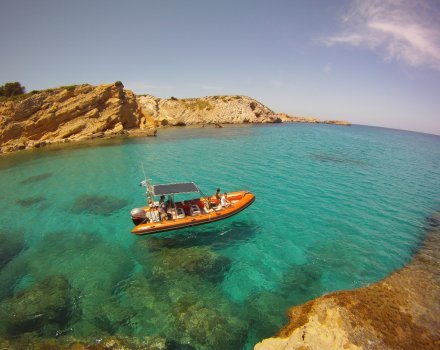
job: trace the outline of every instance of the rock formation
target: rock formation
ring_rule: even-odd
[[[184,99],[171,98],[169,99],[162,99],[148,95],[146,96],[139,96],[138,100],[142,110],[152,116],[159,127],[164,126],[183,126],[187,125],[224,124],[259,123],[272,123],[281,122],[279,116],[262,104],[255,100],[245,96],[214,96],[198,98]]]
[[[61,325],[65,323],[68,317],[71,302],[70,297],[70,286],[67,280],[61,275],[56,275],[48,277],[34,286],[19,293],[15,296],[5,300],[0,303],[0,329],[2,329],[2,334],[6,333],[12,335],[38,330],[43,327],[53,323],[57,325]]]
[[[49,143],[55,143],[121,134],[141,130],[147,135],[155,135],[154,123],[148,115],[144,115],[138,106],[135,95],[131,91],[123,89],[122,83],[118,83],[98,86],[84,85],[57,88],[19,96],[19,100],[7,100],[0,103],[0,152],[7,152],[29,148],[39,147]]]
[[[440,349],[440,271],[438,267],[440,260],[440,212],[430,218],[431,227],[428,231],[424,245],[414,258],[410,264],[381,281],[370,286],[356,290],[331,293],[289,310],[290,323],[283,328],[275,337],[264,340],[255,346],[255,350],[298,349]]]
[[[121,81],[113,84],[94,86],[86,84],[39,91],[0,100],[0,154],[30,148],[37,148],[48,144],[82,140],[119,135],[156,135],[156,128],[174,126],[197,125],[211,125],[219,127],[223,124],[297,122],[314,123],[325,123],[343,125],[350,125],[350,123],[341,121],[321,121],[317,118],[293,117],[283,114],[277,114],[256,100],[245,96],[214,96],[198,98],[182,99],[173,98],[163,99],[150,95],[137,96],[131,91],[124,89]]]

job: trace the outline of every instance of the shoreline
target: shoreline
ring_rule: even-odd
[[[360,289],[332,292],[292,308],[288,312],[289,322],[275,336],[263,340],[254,346],[254,350],[333,349],[343,348],[348,349],[439,349],[440,342],[440,212],[436,212],[429,218],[424,241],[409,263],[399,270],[394,272],[382,280]]]
[[[94,86],[87,84],[67,86],[19,95],[0,101],[0,155],[27,149],[42,148],[49,144],[79,141],[125,135],[155,136],[158,129],[166,127],[211,126],[219,128],[227,124],[298,123],[318,123],[349,126],[349,122],[338,120],[322,120],[315,118],[288,115],[284,113],[276,113],[261,103],[247,96],[237,95],[211,96],[185,99],[169,98],[160,98],[150,95],[137,95],[123,87],[122,82],[118,81],[112,84]]]

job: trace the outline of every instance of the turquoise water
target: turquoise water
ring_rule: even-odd
[[[379,280],[407,263],[423,239],[426,217],[440,208],[440,137],[373,127],[293,124],[259,126],[229,126],[221,129],[201,128],[184,128],[161,130],[156,138],[119,139],[19,153],[0,158],[0,236],[2,244],[18,247],[0,259],[0,313],[15,309],[20,293],[37,293],[46,277],[61,275],[68,281],[68,289],[51,293],[61,293],[63,315],[48,316],[39,322],[11,321],[7,316],[0,319],[0,338],[19,337],[28,331],[36,339],[57,337],[59,342],[75,339],[93,342],[109,335],[131,338],[145,343],[162,342],[170,349],[250,349],[258,341],[275,333],[286,321],[285,312],[289,306],[299,304],[330,291],[360,287]],[[143,178],[141,161],[147,175],[156,183],[195,181],[206,194],[213,194],[218,186],[224,191],[251,190],[256,196],[255,203],[239,215],[219,223],[152,236],[131,235],[130,208],[145,205],[145,195],[139,183]]]

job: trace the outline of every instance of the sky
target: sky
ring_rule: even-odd
[[[277,113],[326,119],[342,119],[357,124],[371,125],[423,132],[440,135],[440,0],[224,0],[220,1],[202,0],[117,0],[0,0],[0,83],[19,81],[29,91],[74,84],[89,83],[94,85],[122,81],[125,87],[139,94],[149,94],[164,98],[175,97],[180,98],[219,95],[245,95],[256,99]]]

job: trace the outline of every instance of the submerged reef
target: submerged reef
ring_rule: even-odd
[[[0,231],[0,270],[6,265],[18,254],[21,252],[25,245],[24,234],[21,232],[4,232]]]
[[[51,173],[42,173],[44,174],[34,175],[36,176],[31,176],[21,181],[20,180],[20,184],[25,184],[38,182],[44,180],[53,176],[53,174]]]
[[[36,244],[13,258],[0,273],[1,289],[0,348],[19,349],[31,347],[35,349],[165,349],[241,349],[248,338],[248,324],[247,313],[243,305],[231,301],[218,287],[231,266],[231,259],[214,251],[209,245],[157,249],[148,245],[156,240],[137,239],[128,250],[107,242],[99,235],[91,232],[57,232],[45,236]]]
[[[334,292],[290,309],[288,314],[290,321],[275,337],[266,339],[256,345],[255,350],[296,349],[409,349],[438,349],[440,345],[440,268],[440,211],[429,217],[426,238],[421,248],[408,265],[379,282],[357,290]]]
[[[75,201],[71,209],[71,212],[77,214],[87,213],[99,215],[110,215],[126,206],[129,202],[123,199],[112,196],[86,195],[80,195]]]
[[[31,197],[24,198],[18,199],[16,200],[16,204],[17,204],[23,207],[28,207],[33,206],[42,202],[45,201],[46,198],[42,196],[33,196]]]
[[[44,328],[48,328],[52,326],[59,327],[66,323],[69,318],[71,301],[70,294],[70,287],[68,281],[62,276],[50,276],[28,289],[24,290],[11,298],[4,300],[0,303],[0,333],[12,336],[31,331],[40,331]]]

